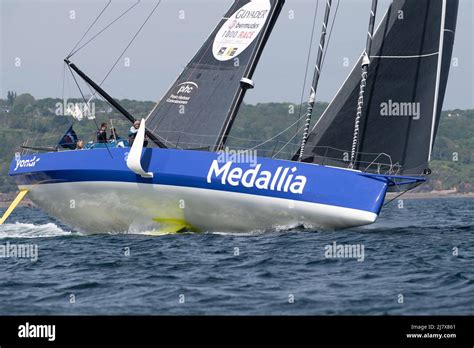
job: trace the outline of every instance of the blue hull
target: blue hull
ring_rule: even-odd
[[[265,205],[267,200],[270,206],[276,202],[284,202],[290,206],[295,202],[304,206],[306,214],[310,214],[311,206],[347,209],[342,211],[350,211],[366,213],[376,217],[380,212],[390,180],[387,176],[369,175],[356,171],[311,164],[264,158],[258,158],[255,164],[222,161],[218,153],[164,149],[143,149],[142,164],[145,170],[154,174],[153,178],[143,178],[130,170],[127,166],[126,161],[129,149],[125,148],[114,148],[109,151],[105,149],[70,151],[23,156],[12,161],[9,173],[20,187],[28,188],[31,192],[31,199],[55,215],[54,202],[45,202],[46,190],[35,196],[35,191],[45,187],[62,187],[55,190],[55,195],[62,190],[66,192],[68,186],[104,183],[112,187],[161,187],[181,189],[187,188],[201,194],[202,206],[209,204],[208,213],[212,208],[212,200],[219,199],[213,193],[239,197],[238,203],[244,208],[246,202],[259,202],[259,206]],[[346,227],[371,223],[375,218],[351,223],[315,224],[319,227]],[[206,229],[206,224],[202,215],[197,224]],[[261,214],[271,214],[263,209]],[[337,214],[330,219],[337,221]],[[280,205],[275,205],[275,209],[281,209]],[[293,213],[292,221],[297,224]],[[319,218],[313,217],[302,222]],[[267,229],[272,226],[260,226]],[[192,216],[193,211],[186,214]],[[238,204],[233,207],[239,209]]]

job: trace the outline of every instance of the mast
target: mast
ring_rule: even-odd
[[[318,85],[321,72],[321,67],[323,55],[324,48],[326,39],[327,29],[332,2],[332,0],[326,0],[326,6],[325,13],[318,52],[317,59],[311,89],[310,97],[308,102],[307,115],[300,150],[298,161],[302,160],[309,132],[309,129],[316,99],[316,93]]]
[[[355,120],[354,131],[349,168],[354,168],[354,167],[360,144],[359,139],[360,122],[362,115],[362,110],[364,102],[365,86],[366,88],[367,82],[368,71],[370,64],[370,56],[373,38],[374,27],[377,7],[378,0],[372,0],[372,5],[370,14],[369,25],[367,36],[366,47],[364,54],[363,52],[362,67],[362,71],[360,84],[359,91],[359,96],[357,106],[357,112]],[[358,165],[355,166],[358,168]]]
[[[82,78],[95,90],[105,99],[118,111],[124,116],[132,123],[134,123],[135,119],[127,110],[123,107],[112,97],[107,93],[98,85],[74,64],[70,62],[68,58],[63,61]],[[153,141],[155,144],[161,148],[167,148],[154,134],[147,130],[145,132],[149,139]]]

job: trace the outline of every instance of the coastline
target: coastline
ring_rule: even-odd
[[[0,193],[0,209],[4,209],[8,208],[11,203],[15,198],[18,192],[12,192],[8,193]],[[18,204],[18,207],[25,207],[32,208],[37,206],[29,199],[27,194],[27,196]]]
[[[408,192],[402,195],[399,199],[428,199],[451,198],[474,198],[474,192],[462,193],[457,192],[449,190],[450,191],[439,191],[417,192]],[[394,198],[400,194],[391,192],[386,194],[386,201]]]

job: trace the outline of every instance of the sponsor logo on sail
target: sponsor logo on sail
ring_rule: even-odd
[[[232,20],[234,21],[230,21],[228,24],[228,29],[230,30],[236,27],[238,23],[238,21],[236,20]]]
[[[213,179],[220,179],[221,185],[240,186],[248,188],[256,188],[260,190],[267,190],[292,193],[297,194],[303,194],[307,179],[304,175],[297,175],[297,167],[278,167],[275,172],[263,170],[261,164],[256,165],[255,167],[245,170],[237,166],[232,162],[227,162],[221,166],[218,160],[214,160],[209,169],[207,177],[207,183],[212,183]]]
[[[191,81],[187,81],[177,85],[174,92],[167,98],[166,102],[176,104],[187,105],[191,99],[191,98],[193,94],[199,87],[197,83]]]
[[[31,159],[24,159],[16,158],[16,166],[14,170],[15,172],[19,168],[31,167],[35,167],[38,162],[40,161],[40,158],[38,158],[35,156]]]
[[[237,12],[235,16],[238,19],[245,19],[249,18],[256,19],[264,19],[269,11],[270,10],[247,10],[242,8],[242,9]]]
[[[213,54],[215,58],[220,61],[227,61],[240,55],[244,50],[248,48],[257,37],[263,28],[270,13],[271,5],[269,0],[263,0],[257,1],[253,0],[248,3],[239,9],[231,16],[227,20],[217,33],[214,40],[213,47]]]
[[[421,106],[419,102],[395,102],[391,99],[386,102],[381,103],[380,108],[380,115],[386,117],[411,117],[415,120],[420,120],[420,112]]]

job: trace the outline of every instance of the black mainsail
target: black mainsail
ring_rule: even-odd
[[[358,159],[358,168],[362,170],[384,170],[394,164],[400,174],[421,175],[427,167],[437,130],[447,83],[455,34],[458,5],[458,0],[394,0],[374,36],[371,57],[371,63],[366,86],[367,101],[364,106],[362,115]],[[354,121],[359,91],[361,58],[350,75],[312,130],[309,136],[304,154],[303,161],[345,167],[349,166],[349,157],[354,130]]]
[[[146,121],[147,126],[166,146],[184,149],[197,149],[202,148],[214,151],[223,147],[246,91],[253,86],[252,77],[258,61],[284,3],[284,0],[236,0],[201,48],[184,70],[173,85],[149,115]]]

